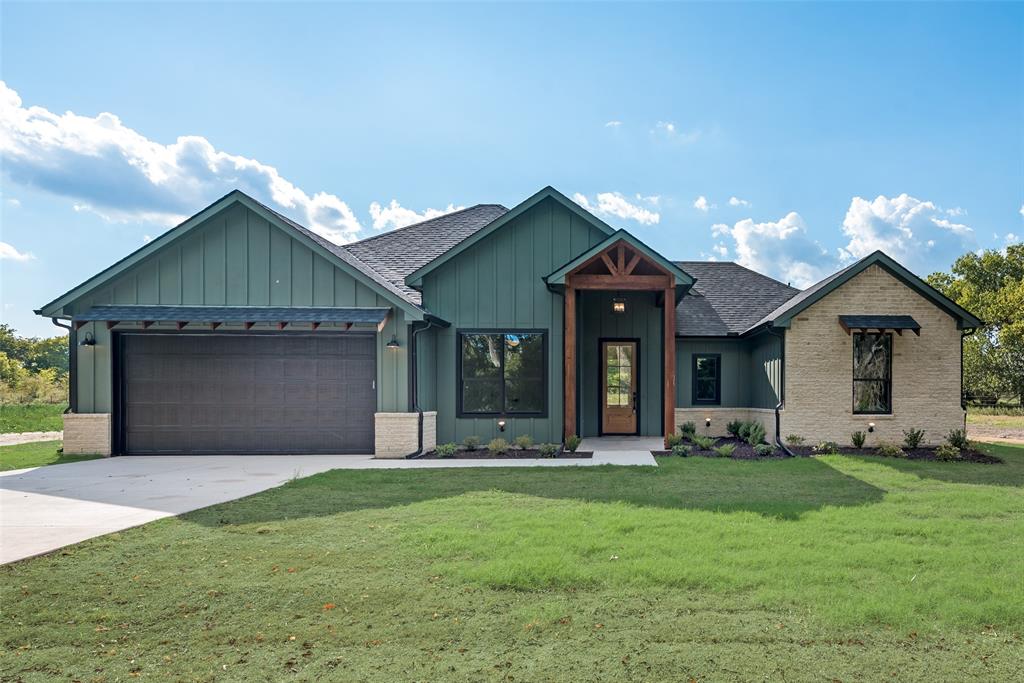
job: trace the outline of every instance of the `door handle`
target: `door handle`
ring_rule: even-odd
[[[635,390],[632,394],[632,399],[631,404],[633,413],[636,413],[637,397],[637,393]]]

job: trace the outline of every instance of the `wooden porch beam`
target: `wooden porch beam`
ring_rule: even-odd
[[[609,272],[610,275],[615,276],[619,274],[619,272],[609,256],[606,252],[602,252],[600,256]]]
[[[567,280],[564,295],[564,350],[563,387],[564,391],[563,420],[563,435],[566,439],[576,434],[576,296],[575,279],[579,276],[574,276]]]
[[[663,339],[664,355],[664,416],[663,421],[665,441],[665,447],[668,448],[668,437],[675,433],[676,363],[675,327],[675,287],[667,287],[664,292],[664,335]]]
[[[584,274],[572,275],[573,287],[580,290],[645,290],[649,291],[664,290],[671,286],[671,281],[668,276],[654,275],[639,275],[619,276]]]
[[[635,253],[634,255],[625,268],[622,272],[622,274],[627,276],[632,274],[636,267],[639,263],[641,259],[640,253]]]
[[[616,270],[618,274],[623,274],[625,266],[625,251],[624,246],[620,243],[617,249],[617,261]]]

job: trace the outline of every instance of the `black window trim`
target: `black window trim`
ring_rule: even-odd
[[[549,381],[548,328],[521,328],[504,327],[500,328],[460,328],[456,330],[455,342],[457,407],[456,418],[479,418],[498,417],[521,418],[547,418],[549,411]],[[465,411],[463,403],[462,343],[463,335],[508,335],[511,334],[519,335],[532,334],[541,334],[543,372],[542,377],[542,387],[543,407],[541,411],[515,412],[502,411],[492,412],[483,412]],[[501,406],[505,407],[505,396],[504,353],[501,353]]]
[[[722,394],[721,387],[721,376],[722,372],[721,363],[721,353],[692,353],[691,382],[691,401],[692,405],[721,405]],[[714,358],[716,362],[715,391],[717,397],[713,400],[703,399],[697,399],[697,373],[698,359],[703,358]]]
[[[854,332],[851,337],[852,341],[851,362],[851,407],[853,415],[893,415],[892,368],[894,345],[893,333],[889,332]],[[856,378],[856,351],[857,347],[856,340],[857,336],[865,336],[869,334],[875,336],[885,336],[889,338],[889,351],[887,361],[886,396],[888,400],[888,409],[877,411],[863,411],[857,409],[856,390],[857,383],[866,381],[877,382],[882,380],[871,378]]]

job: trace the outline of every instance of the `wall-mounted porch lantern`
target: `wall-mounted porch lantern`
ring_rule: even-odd
[[[612,312],[616,314],[622,314],[626,312],[626,303],[625,299],[621,298],[613,298],[612,303]]]
[[[77,344],[81,347],[90,347],[95,346],[96,342],[94,337],[91,332],[86,332],[84,338]]]
[[[503,418],[502,420],[498,420],[497,425],[500,432],[504,432],[506,427],[506,422]]]
[[[386,348],[390,351],[396,351],[401,347],[397,339],[396,335],[393,334],[391,340],[386,343]]]
[[[870,433],[874,432],[875,427],[875,423],[871,422],[869,423],[868,424],[868,432]]]

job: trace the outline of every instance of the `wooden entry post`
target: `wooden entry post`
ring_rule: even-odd
[[[573,436],[576,432],[576,291],[569,277],[567,277],[564,295],[564,369],[563,376],[564,398],[564,412],[563,435],[565,439]]]
[[[663,336],[664,356],[664,417],[663,422],[664,426],[665,446],[668,449],[668,437],[675,433],[675,416],[676,356],[675,333],[675,287],[667,287],[664,292],[664,332]]]

